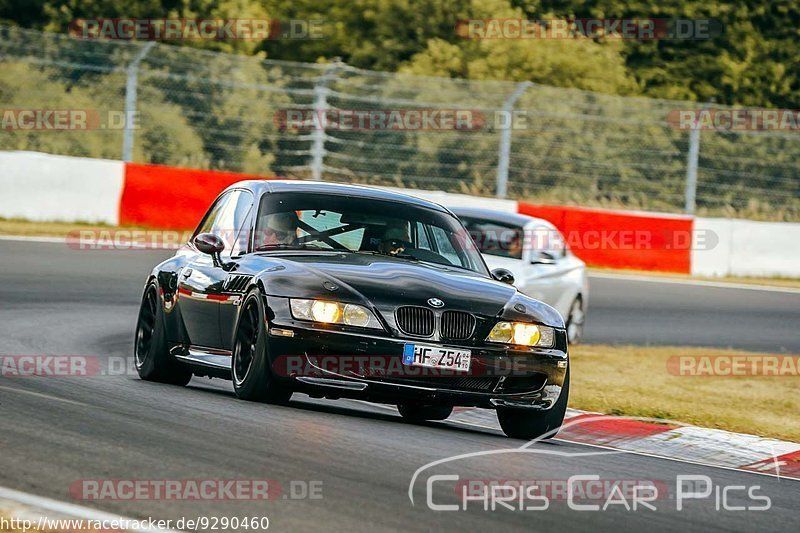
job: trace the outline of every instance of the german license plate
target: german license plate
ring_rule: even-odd
[[[403,362],[405,365],[462,371],[469,371],[471,362],[471,350],[466,350],[408,343],[404,345]]]

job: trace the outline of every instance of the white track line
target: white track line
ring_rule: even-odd
[[[34,495],[0,486],[0,500],[5,500],[32,507],[32,511],[44,510],[77,519],[92,521],[116,522],[125,521],[129,523],[137,522],[146,522],[146,520],[131,519],[89,508],[52,499]],[[126,530],[144,533],[158,532],[163,533],[169,533],[174,530],[143,528]],[[59,518],[53,518],[54,522]]]
[[[629,274],[602,273],[588,272],[589,278],[598,278],[625,281],[635,281],[668,284],[701,286],[708,287],[728,289],[773,292],[796,294],[800,294],[800,288],[752,284],[718,281],[700,280]]]
[[[98,241],[102,243],[107,242],[102,239],[96,239],[92,240],[88,240],[83,243],[88,248],[80,249],[76,248],[76,250],[85,251],[108,251],[137,249],[154,250],[177,250],[179,246],[168,246],[160,245],[156,246],[135,242],[124,242],[119,245],[119,248],[105,248],[97,245]],[[39,243],[68,245],[76,241],[61,237],[28,236],[0,235],[0,241],[9,241]]]
[[[66,239],[63,237],[55,237],[33,236],[0,235],[0,240],[7,241],[34,242],[39,243],[62,244],[66,244]]]
[[[15,393],[26,394],[48,400],[61,402],[86,407],[92,407],[91,405],[81,402],[37,392],[16,388],[4,386],[0,386],[0,390]]]

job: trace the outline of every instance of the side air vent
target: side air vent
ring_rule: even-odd
[[[435,325],[434,313],[429,309],[423,307],[413,306],[404,306],[398,308],[395,314],[398,326],[403,333],[410,335],[428,337],[434,333]]]
[[[230,275],[226,280],[224,285],[224,289],[226,292],[243,293],[246,289],[253,276],[249,275]]]

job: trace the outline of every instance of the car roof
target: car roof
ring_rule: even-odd
[[[544,225],[550,227],[551,223],[543,219],[517,213],[513,213],[483,208],[463,207],[453,207],[449,209],[458,217],[467,217],[496,222],[503,224],[525,227],[533,223]]]
[[[290,180],[251,180],[233,184],[228,188],[247,188],[257,194],[263,193],[296,192],[354,196],[368,199],[399,202],[444,212],[449,211],[439,204],[413,196],[384,189],[359,185],[344,184],[318,181]]]

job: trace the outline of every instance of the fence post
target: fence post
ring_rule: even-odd
[[[512,114],[515,103],[528,87],[532,84],[526,81],[518,84],[515,90],[504,103],[503,107],[503,111],[509,118],[507,125],[501,131],[501,137],[499,147],[497,172],[496,181],[496,198],[505,198],[507,195],[507,187],[510,158],[510,154],[513,118]]]
[[[695,213],[696,199],[697,176],[700,142],[700,136],[699,115],[696,116],[689,134],[689,145],[687,159],[687,164],[685,194],[685,213],[691,215]]]
[[[125,126],[123,140],[122,160],[128,162],[133,161],[134,131],[133,117],[136,110],[137,102],[138,75],[139,65],[156,43],[152,41],[144,45],[127,67],[127,75],[125,99],[125,116],[124,114]]]
[[[341,65],[339,58],[334,58],[333,62],[327,67],[324,73],[317,81],[314,87],[315,100],[313,105],[314,127],[312,131],[311,162],[311,169],[312,179],[317,181],[321,180],[324,163],[326,134],[325,132],[327,104],[327,98],[329,90],[328,84],[336,78],[336,71]]]

